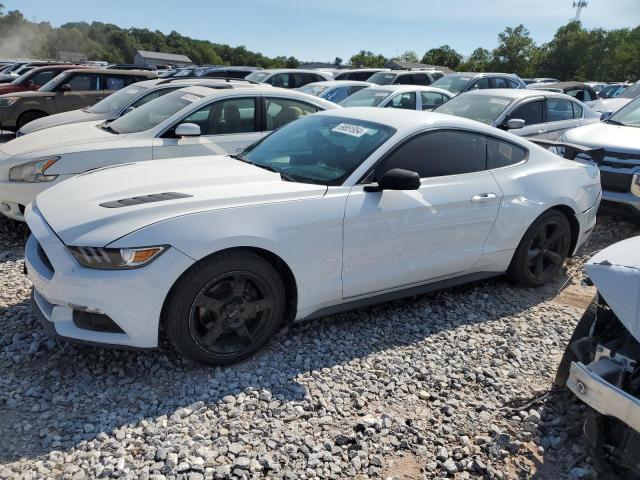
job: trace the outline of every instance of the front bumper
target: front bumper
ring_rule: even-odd
[[[640,400],[609,383],[580,362],[574,362],[571,366],[570,373],[567,383],[567,387],[582,401],[603,415],[617,418],[636,431],[640,433]]]
[[[79,265],[39,212],[28,205],[25,214],[26,220],[32,232],[25,249],[25,264],[28,276],[34,287],[34,301],[37,307],[36,312],[45,326],[49,324],[56,336],[86,343],[142,348],[152,348],[158,346],[158,332],[161,312],[166,296],[176,280],[195,261],[175,248],[170,248],[154,262],[140,269],[111,271],[90,269]],[[81,309],[99,313],[108,316],[123,332],[119,333],[92,330],[78,326],[74,320],[74,312]]]

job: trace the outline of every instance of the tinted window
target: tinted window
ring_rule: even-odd
[[[136,78],[134,76],[114,75],[106,75],[102,77],[104,82],[102,88],[104,90],[119,90],[124,87],[136,82]]]
[[[583,110],[582,106],[575,102],[571,102],[573,109],[573,118],[582,118]]]
[[[202,135],[216,135],[246,133],[255,131],[255,98],[233,98],[235,99],[224,100],[212,103],[204,107],[190,115],[178,123],[194,123],[200,126]]]
[[[177,85],[176,87],[159,89],[152,92],[142,97],[136,101],[131,105],[135,108],[139,107],[166,94],[175,90],[179,88]]]
[[[382,72],[378,72],[369,77],[367,81],[380,85],[387,85],[392,84],[396,76],[396,73]]]
[[[69,79],[67,79],[66,84],[70,85],[72,91],[98,91],[98,75],[92,74],[88,74],[76,73]]]
[[[581,101],[588,101],[593,100],[591,96],[587,90],[581,89],[574,89],[566,92],[566,94],[571,96]]]
[[[520,84],[517,82],[513,80],[507,79],[509,80],[507,80],[510,86],[510,88],[512,88],[516,89],[520,88]]]
[[[509,106],[512,102],[512,99],[501,96],[469,94],[465,93],[457,96],[448,101],[436,109],[436,112],[460,116],[488,124],[492,124]]]
[[[409,109],[414,110],[417,108],[416,103],[416,92],[407,92],[394,96],[384,107],[392,108]]]
[[[488,89],[489,87],[489,79],[487,78],[482,78],[473,82],[466,91],[476,90],[481,89]]]
[[[58,72],[50,71],[42,71],[40,72],[35,74],[30,80],[36,85],[43,85],[50,81]]]
[[[292,88],[300,87],[313,82],[323,81],[326,80],[318,75],[306,73],[295,73],[290,75],[293,77],[293,83]]]
[[[553,122],[571,119],[573,119],[574,115],[572,106],[573,102],[567,100],[559,99],[553,99],[549,98],[547,101],[547,122]]]
[[[431,81],[428,75],[426,74],[414,74],[414,83],[418,85],[430,85]]]
[[[519,107],[507,116],[507,120],[514,119],[521,119],[525,121],[525,125],[529,125],[538,124],[543,122],[543,112],[544,104],[542,100],[538,101],[529,102]]]
[[[376,181],[387,171],[394,168],[399,168],[417,172],[422,178],[443,176],[475,172],[484,170],[486,165],[486,141],[484,136],[469,132],[446,130],[447,131],[428,132],[412,138],[399,147],[375,170],[374,181]]]
[[[525,159],[527,155],[526,149],[516,145],[490,137],[487,140],[487,169],[492,169],[499,168],[519,163]]]
[[[268,131],[274,130],[291,122],[307,115],[317,112],[317,108],[306,103],[294,100],[278,98],[266,98],[266,126]]]
[[[277,74],[272,76],[271,78],[266,81],[276,87],[286,88],[290,88],[290,83],[289,74],[285,73],[280,73],[282,74]]]
[[[405,84],[410,85],[415,84],[414,78],[414,74],[406,74],[402,75],[398,75],[395,81],[394,80],[394,84]]]
[[[422,92],[420,93],[422,104],[422,110],[437,108],[436,107],[444,103],[447,99],[442,94],[435,92]]]
[[[491,87],[494,88],[511,88],[510,84],[507,80],[507,79],[496,77],[498,78],[495,78],[491,79]]]

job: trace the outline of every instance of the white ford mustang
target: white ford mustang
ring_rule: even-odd
[[[110,167],[78,175],[40,194],[25,215],[32,232],[26,247],[26,269],[34,285],[33,304],[42,324],[59,337],[94,343],[155,348],[161,331],[182,354],[205,364],[227,364],[246,358],[262,347],[283,322],[304,319],[509,272],[515,280],[533,287],[547,282],[558,272],[566,256],[574,253],[592,231],[601,193],[597,166],[566,160],[525,140],[474,121],[446,115],[388,109],[360,108],[328,111],[305,117],[285,126],[238,155],[183,158]]]

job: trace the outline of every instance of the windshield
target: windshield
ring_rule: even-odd
[[[452,93],[456,95],[462,92],[473,79],[473,76],[447,75],[437,80],[431,84],[432,87],[445,89]]]
[[[635,98],[639,96],[640,96],[640,83],[636,83],[628,88],[622,93],[619,96],[619,98]]]
[[[395,78],[395,73],[379,72],[374,74],[367,79],[368,82],[373,83],[380,85],[387,85],[392,84]]]
[[[167,94],[149,102],[139,107],[109,124],[110,129],[116,133],[135,133],[144,131],[155,127],[174,114],[192,103],[201,100],[202,96],[179,90]]]
[[[309,84],[299,88],[298,90],[304,93],[316,96],[320,96],[326,89],[327,91],[328,86],[318,85]]]
[[[117,111],[129,105],[139,94],[147,89],[143,87],[133,85],[128,87],[121,89],[102,100],[86,110],[87,112],[97,114],[103,114]]]
[[[354,170],[395,133],[393,128],[363,120],[321,115],[314,115],[299,119],[277,130],[259,142],[248,147],[238,159],[281,173],[285,178],[300,182],[327,185],[341,185]]]
[[[258,82],[262,82],[271,74],[268,72],[254,72],[245,77],[246,80],[249,80]]]
[[[180,70],[172,77],[187,77],[193,75],[194,71],[193,69],[182,69],[184,70]]]
[[[640,127],[640,98],[638,98],[626,105],[609,117],[606,121],[613,124],[631,127]]]
[[[394,92],[373,88],[367,88],[357,92],[338,103],[344,107],[375,107],[381,104],[381,103]]]
[[[50,92],[55,90],[57,86],[63,83],[64,79],[68,77],[71,74],[67,72],[63,72],[56,76],[40,88],[39,91]]]
[[[479,95],[467,93],[455,97],[433,110],[435,112],[453,115],[467,118],[491,125],[507,108],[513,100],[507,97],[484,95]]]
[[[16,85],[20,85],[32,75],[32,71],[26,71],[19,76],[14,80],[10,84]]]

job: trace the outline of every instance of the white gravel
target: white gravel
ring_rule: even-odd
[[[567,340],[593,292],[579,287],[581,262],[595,251],[640,231],[634,224],[603,215],[589,244],[554,285],[539,289],[522,289],[500,278],[297,325],[278,334],[265,350],[247,362],[228,368],[209,369],[189,364],[170,351],[131,352],[92,348],[57,342],[44,336],[28,306],[30,284],[22,273],[24,236],[12,222],[0,219],[0,478],[169,478],[193,480],[207,478],[479,478],[557,478],[593,475],[581,437],[579,418],[582,407],[569,396],[551,390],[551,381]]]

